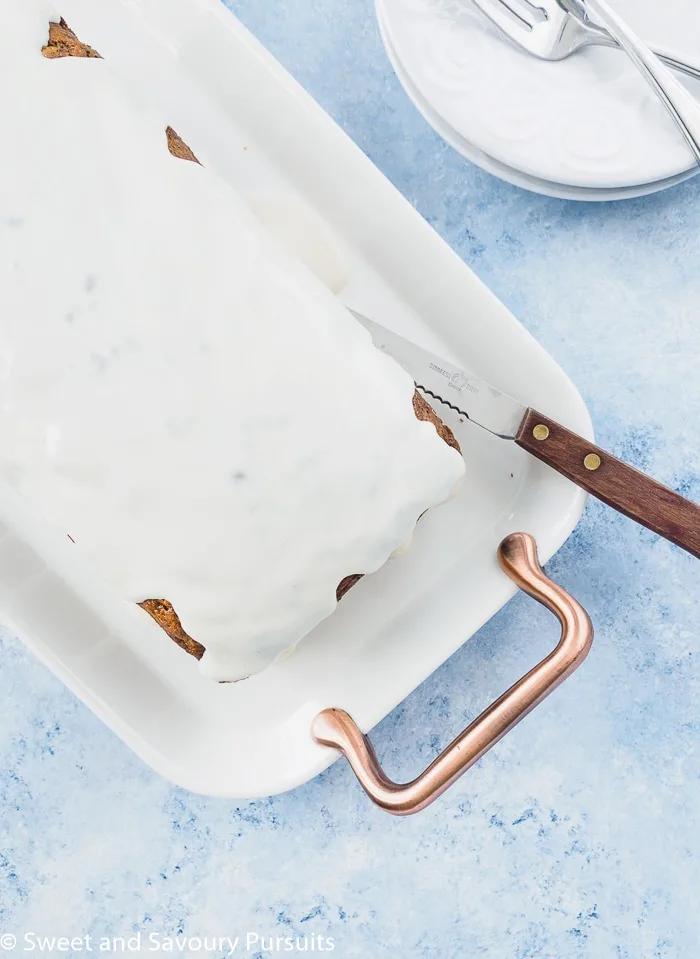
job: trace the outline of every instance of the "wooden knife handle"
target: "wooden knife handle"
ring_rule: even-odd
[[[682,548],[700,559],[700,506],[683,497],[533,409],[528,409],[515,440],[518,445],[603,502]]]

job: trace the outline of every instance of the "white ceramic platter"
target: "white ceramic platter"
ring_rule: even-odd
[[[63,533],[49,529],[9,490],[0,487],[0,616],[54,672],[143,759],[164,776],[195,792],[241,798],[275,794],[307,781],[336,758],[336,753],[311,741],[310,721],[323,707],[342,706],[368,731],[502,606],[514,590],[495,562],[498,543],[509,532],[522,529],[535,535],[544,561],[561,546],[580,518],[585,496],[576,488],[510,445],[475,428],[466,443],[467,481],[460,497],[423,518],[410,551],[353,588],[334,616],[307,638],[292,656],[251,679],[235,685],[217,685],[200,677],[195,661],[183,653],[144,614],[97,581]],[[586,436],[593,435],[584,402],[561,370],[346,136],[217,0],[63,0],[61,13],[83,40],[100,50],[146,96],[155,98],[204,164],[246,194],[291,199],[314,207],[338,240],[351,277],[342,296],[357,309],[455,359]]]
[[[428,122],[463,155],[512,183],[550,195],[584,199],[613,199],[659,191],[698,172],[686,144],[647,85],[620,51],[592,46],[559,63],[539,61],[509,44],[468,0],[376,0],[384,41],[398,77]],[[649,0],[617,0],[615,6],[644,37],[697,63],[700,59],[700,13],[692,0],[672,0],[662,5]],[[700,82],[686,81],[700,96]]]

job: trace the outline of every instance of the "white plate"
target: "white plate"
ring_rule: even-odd
[[[560,547],[579,519],[585,501],[582,492],[517,449],[475,428],[467,449],[468,477],[461,497],[424,517],[410,552],[353,588],[335,615],[303,642],[292,657],[237,685],[212,685],[152,621],[97,581],[64,535],[46,528],[12,492],[0,487],[0,615],[50,668],[146,762],[177,784],[202,793],[243,798],[278,793],[308,780],[336,758],[336,753],[312,742],[309,723],[320,709],[335,705],[350,710],[364,730],[371,728],[499,609],[514,590],[496,564],[496,547],[505,534],[520,528],[535,534],[544,560]],[[344,295],[356,308],[453,357],[590,438],[591,423],[580,396],[563,372],[322,110],[216,0],[62,0],[63,15],[75,31],[167,109],[173,125],[206,164],[242,191],[276,191],[314,205],[342,241],[351,279]]]
[[[552,182],[528,175],[497,160],[480,150],[449,125],[423,96],[405,70],[397,53],[394,49],[383,17],[382,0],[377,0],[377,13],[380,32],[389,60],[402,86],[420,113],[442,138],[467,159],[494,175],[516,186],[538,193],[563,199],[572,199],[582,201],[609,201],[636,197],[662,191],[693,177],[697,171],[692,169],[669,179],[625,188],[592,188]]]
[[[542,62],[515,48],[466,0],[376,0],[384,38],[400,79],[428,121],[464,155],[514,183],[549,194],[601,200],[656,191],[698,172],[686,144],[654,95],[621,51],[592,46],[559,63]],[[670,0],[662,5],[646,0],[617,0],[616,7],[647,39],[700,59],[700,12],[692,0]],[[700,94],[700,82],[686,82]],[[581,197],[588,190],[600,195]]]

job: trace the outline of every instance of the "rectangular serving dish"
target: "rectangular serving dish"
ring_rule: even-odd
[[[411,550],[353,588],[334,615],[303,641],[293,655],[243,683],[219,686],[200,677],[195,661],[181,652],[147,616],[99,582],[63,533],[48,528],[8,487],[0,486],[0,616],[41,660],[150,766],[177,784],[202,793],[248,799],[278,793],[307,781],[336,759],[336,753],[311,741],[310,721],[323,708],[336,705],[350,712],[365,731],[372,728],[509,600],[515,588],[498,568],[495,549],[506,534],[520,529],[535,535],[544,562],[561,546],[580,518],[585,498],[581,491],[511,445],[474,428],[466,445],[467,479],[459,498],[427,515],[420,523]],[[122,72],[124,78],[166,110],[172,124],[210,168],[244,194],[260,191],[295,197],[314,207],[341,240],[351,275],[342,299],[357,309],[472,370],[587,437],[593,434],[584,403],[566,375],[353,143],[217,0],[65,0],[59,11],[74,30]]]

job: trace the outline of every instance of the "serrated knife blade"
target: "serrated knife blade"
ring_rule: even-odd
[[[351,309],[356,319],[368,330],[376,346],[391,356],[411,375],[417,387],[448,425],[467,419],[502,439],[511,441],[611,507],[669,540],[700,559],[700,507],[671,489],[664,486],[548,417],[525,405],[466,370],[426,350]]]
[[[356,312],[350,311],[370,333],[376,347],[392,356],[413,378],[417,387],[433,406],[435,401],[451,409],[458,414],[501,438],[514,440],[527,410],[524,405],[473,374],[424,349]]]

